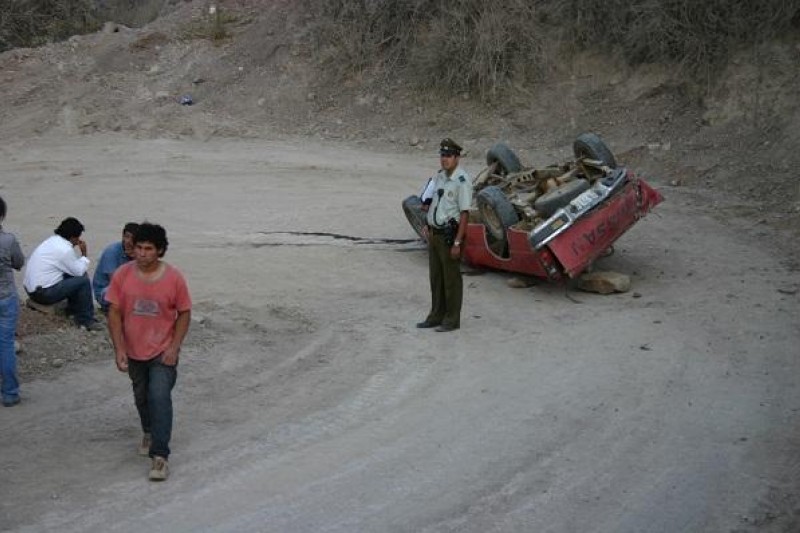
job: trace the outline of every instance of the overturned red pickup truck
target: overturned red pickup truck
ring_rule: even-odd
[[[616,240],[663,199],[662,195],[625,167],[618,166],[612,152],[598,136],[592,133],[585,133],[576,138],[573,147],[576,160],[539,169],[523,167],[515,153],[504,143],[495,144],[487,153],[487,167],[478,174],[473,182],[474,194],[462,259],[470,265],[526,274],[553,280],[577,277],[609,249]],[[421,238],[426,215],[423,206],[424,186],[420,194],[410,196],[402,202],[403,209],[411,225]]]

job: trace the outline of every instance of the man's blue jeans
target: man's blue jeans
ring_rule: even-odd
[[[14,295],[4,299],[0,299],[0,373],[2,378],[1,389],[3,402],[11,402],[17,399],[19,395],[19,384],[17,376],[17,365],[14,341],[19,312],[18,296]]]
[[[39,288],[28,296],[35,302],[44,305],[51,305],[66,299],[68,303],[67,308],[67,313],[73,315],[78,325],[87,325],[95,322],[91,285],[89,278],[85,276],[74,277],[66,275],[62,281],[48,288]]]
[[[150,433],[152,437],[151,446],[149,453],[150,457],[157,456],[168,458],[170,453],[169,444],[171,437],[173,415],[171,395],[171,391],[175,384],[177,376],[177,366],[168,366],[161,363],[161,355],[148,361],[139,361],[128,359],[128,372],[132,382],[135,404],[140,417],[143,433]]]

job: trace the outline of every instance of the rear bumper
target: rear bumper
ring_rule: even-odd
[[[580,209],[561,209],[530,233],[513,228],[507,230],[508,254],[501,256],[491,250],[483,223],[472,223],[468,224],[464,260],[473,265],[542,277],[556,280],[564,276],[575,277],[581,273],[624,233],[663,199],[662,195],[647,184],[630,173],[622,176],[618,176],[605,184],[607,194],[599,196],[594,203],[584,201]]]

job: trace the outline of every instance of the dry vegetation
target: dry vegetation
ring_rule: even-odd
[[[94,32],[106,21],[110,20],[133,27],[141,26],[155,19],[168,0],[4,0],[3,7],[0,11],[0,52],[17,47],[30,47],[63,40],[73,35]]]
[[[735,51],[768,42],[800,28],[800,4],[794,0],[706,0],[501,0],[304,0],[307,11],[316,15],[309,19],[311,42],[317,56],[334,76],[374,78],[380,80],[404,78],[420,89],[468,92],[487,100],[512,85],[538,82],[551,70],[553,58],[587,49],[598,50],[620,57],[630,64],[663,63],[673,65],[708,86]],[[0,51],[20,46],[34,46],[97,30],[106,19],[134,27],[150,22],[174,0],[7,0],[0,14]],[[184,38],[227,39],[230,12],[219,9],[215,14],[184,29]]]
[[[554,49],[561,51],[599,50],[621,57],[632,65],[643,63],[668,63],[707,83],[736,51],[778,38],[800,28],[800,4],[791,0],[711,0],[700,2],[693,0],[506,0],[501,2],[487,0],[307,0],[317,12],[314,44],[321,59],[336,66],[333,71],[352,76],[370,72],[386,78],[400,76],[410,80],[423,89],[469,91],[485,98],[512,84],[535,82],[550,70]]]

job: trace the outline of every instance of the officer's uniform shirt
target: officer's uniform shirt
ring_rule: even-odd
[[[427,221],[428,225],[439,228],[446,226],[449,220],[454,219],[458,222],[461,211],[469,211],[472,203],[472,183],[467,173],[461,167],[457,167],[449,178],[444,170],[439,171],[433,180],[433,199],[427,214]],[[444,191],[440,198],[438,193],[440,189]]]

